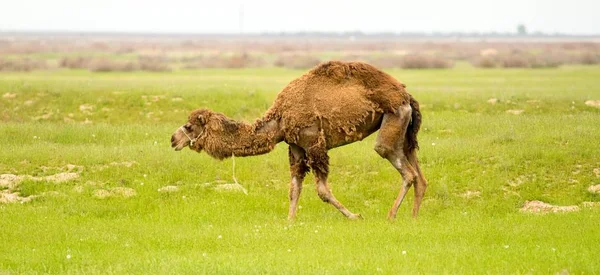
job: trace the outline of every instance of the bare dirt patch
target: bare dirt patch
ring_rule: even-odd
[[[171,185],[167,185],[169,186],[165,186],[158,189],[157,191],[163,193],[170,193],[179,191],[179,187],[177,186]]]
[[[87,114],[91,114],[92,112],[95,108],[95,106],[91,104],[83,104],[79,106],[80,113],[81,112]]]
[[[525,111],[521,109],[510,109],[512,110],[508,110],[505,112],[511,114],[515,115],[519,115],[523,113]]]
[[[241,185],[236,183],[227,183],[225,184],[220,184],[214,187],[214,190],[221,192],[240,192],[246,194],[247,194],[247,190]]]
[[[498,103],[500,101],[496,98],[491,98],[487,100],[487,104],[488,103],[493,105]]]
[[[34,196],[22,197],[19,192],[13,192],[13,191],[9,189],[7,190],[0,190],[0,204],[17,203],[23,203],[28,202],[35,198],[37,196]]]
[[[459,195],[459,196],[467,199],[476,198],[480,197],[482,192],[474,190],[476,191],[473,191],[469,190],[464,193],[460,194]]]
[[[33,120],[37,121],[42,120],[47,120],[51,118],[54,114],[54,112],[50,111],[48,112],[47,112],[39,116],[33,117]]]
[[[92,196],[99,199],[112,198],[110,197],[124,198],[128,198],[133,197],[137,195],[137,193],[134,189],[125,187],[113,187],[115,188],[103,189],[98,189],[93,192]]]
[[[595,168],[593,169],[593,173],[594,173],[596,177],[600,178],[600,168]]]
[[[593,185],[588,188],[588,191],[591,193],[596,194],[600,194],[600,184],[596,184],[598,185]]]
[[[108,164],[97,166],[91,169],[94,171],[101,171],[111,167],[124,167],[129,168],[138,163],[135,161],[124,161],[122,162],[112,162]]]
[[[16,98],[16,94],[14,93],[6,92],[8,93],[3,94],[3,98],[6,99],[12,99]]]
[[[600,108],[600,100],[587,100],[586,102],[585,100],[585,105],[592,107]]]
[[[57,169],[60,171],[66,171],[47,176],[16,175],[14,174],[4,174],[0,175],[0,188],[6,190],[1,190],[0,199],[0,203],[13,203],[17,202],[24,203],[30,201],[38,196],[34,195],[26,197],[21,196],[19,190],[19,185],[23,180],[42,181],[48,181],[56,184],[74,180],[79,178],[79,174],[83,171],[83,167],[77,165],[69,164],[64,167]],[[40,196],[56,196],[58,192],[54,191],[48,191]],[[42,166],[41,169],[45,171],[56,168]]]
[[[12,174],[3,174],[1,175],[0,176],[0,188],[4,188],[11,189],[15,188],[20,182],[23,178],[23,176],[20,176]]]
[[[521,212],[532,213],[543,214],[548,213],[571,212],[575,212],[580,210],[579,206],[571,205],[573,206],[557,206],[553,205],[540,201],[526,201],[524,205],[520,210]]]

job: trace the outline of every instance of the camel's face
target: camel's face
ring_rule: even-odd
[[[184,147],[188,147],[193,150],[199,152],[202,150],[202,144],[200,144],[199,138],[203,131],[203,127],[201,125],[188,122],[176,130],[173,134],[171,140],[171,146],[177,151],[181,151]]]
[[[176,130],[173,134],[171,140],[171,144],[173,148],[177,151],[181,151],[184,147],[189,146],[189,148],[195,151],[200,152],[203,148],[200,137],[204,132],[205,124],[206,126],[208,118],[211,114],[209,110],[200,109],[192,112],[188,118],[188,122]]]

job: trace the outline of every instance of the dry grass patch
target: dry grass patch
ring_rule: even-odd
[[[586,102],[585,100],[585,105],[592,107],[600,108],[600,100],[587,100]]]
[[[410,54],[403,57],[402,60],[401,67],[405,69],[434,69],[449,68],[453,67],[454,63],[450,60],[435,56],[430,56],[419,54]]]
[[[553,205],[540,201],[526,201],[524,205],[520,210],[521,212],[541,214],[549,213],[570,212],[575,212],[580,210],[579,206],[557,206]]]
[[[29,58],[14,58],[10,59],[0,58],[0,71],[26,71],[41,70],[48,69],[48,66],[45,60],[41,60]]]
[[[135,71],[137,68],[136,64],[130,61],[112,60],[108,58],[99,58],[95,59],[89,63],[88,69],[93,72],[126,72]]]
[[[311,68],[319,64],[321,61],[320,59],[314,56],[308,55],[280,55],[274,63],[275,67],[281,67],[295,69],[306,69]]]
[[[100,189],[94,190],[92,196],[99,199],[114,198],[128,198],[133,197],[137,195],[137,193],[134,189],[125,187],[113,187],[115,188],[104,189]]]

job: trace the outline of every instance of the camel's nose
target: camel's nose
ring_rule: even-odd
[[[171,146],[174,147],[176,146],[175,141],[175,139],[174,134],[171,138]]]

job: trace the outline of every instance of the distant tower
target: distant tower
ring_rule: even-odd
[[[518,35],[524,36],[527,35],[527,31],[525,25],[523,24],[519,24],[517,28],[517,31]]]

